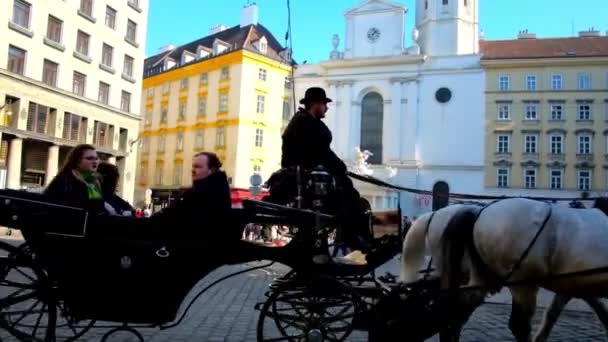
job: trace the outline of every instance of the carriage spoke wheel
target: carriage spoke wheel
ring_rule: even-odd
[[[332,341],[330,342],[345,341],[353,330],[353,319],[365,308],[361,299],[351,288],[336,280],[323,278],[304,282],[296,280],[275,289],[263,306],[261,310],[257,328],[257,341],[278,341],[301,342]]]
[[[95,321],[74,322],[68,318],[64,303],[57,298],[56,287],[37,264],[31,251],[27,245],[23,244],[17,247],[0,240],[0,329],[5,330],[20,341],[45,342],[52,342],[59,341],[63,342],[74,341],[88,331]],[[0,341],[2,336],[0,332]]]

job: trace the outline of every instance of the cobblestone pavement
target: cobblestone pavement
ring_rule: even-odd
[[[256,329],[258,313],[254,308],[255,304],[266,299],[264,294],[268,289],[268,284],[276,277],[288,270],[279,264],[269,268],[250,272],[226,280],[202,295],[188,313],[181,325],[167,330],[151,329],[140,329],[147,342],[169,341],[173,342],[200,341],[219,342],[256,341]],[[514,341],[508,327],[508,319],[511,308],[509,304],[495,303],[488,303],[478,309],[464,328],[462,341]],[[606,334],[594,314],[588,311],[574,310],[567,308],[561,316],[550,337],[549,341],[604,341]],[[259,262],[249,264],[224,267],[212,273],[200,282],[185,301],[184,306],[188,304],[193,296],[201,289],[222,276],[253,266],[261,265]],[[81,341],[99,341],[107,329],[92,329]],[[116,334],[108,342],[126,342],[137,340],[125,334]],[[354,332],[347,341],[367,341],[366,332]],[[4,331],[0,331],[0,342],[16,341]],[[533,323],[538,324],[542,316],[542,311],[538,309]],[[152,299],[149,305],[154,305]]]

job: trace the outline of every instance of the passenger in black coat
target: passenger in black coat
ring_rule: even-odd
[[[179,200],[172,206],[152,216],[151,218],[166,226],[179,227],[176,233],[181,236],[196,237],[208,237],[218,234],[225,237],[229,232],[224,230],[229,226],[228,222],[232,202],[230,194],[230,188],[226,174],[220,170],[222,165],[219,159],[213,152],[202,152],[195,155],[193,159],[192,172],[193,186],[185,191]]]
[[[102,179],[101,189],[103,197],[106,203],[106,209],[110,214],[122,216],[130,216],[135,217],[135,209],[126,201],[116,194],[118,182],[120,176],[118,168],[114,165],[103,161],[98,167],[97,171],[100,175]]]

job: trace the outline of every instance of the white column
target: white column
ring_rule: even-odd
[[[384,124],[386,135],[383,134],[383,140],[384,150],[386,154],[385,159],[388,163],[392,162],[396,162],[401,159],[400,148],[403,142],[402,137],[403,133],[401,124],[403,112],[402,110],[403,106],[402,102],[404,81],[403,79],[391,79],[391,102],[387,107],[385,104],[385,108],[389,107],[389,114],[385,118],[388,122]]]
[[[116,157],[114,156],[110,156],[107,161],[109,163],[115,165],[117,164],[116,159]]]
[[[327,117],[326,122],[333,136],[333,139],[331,144],[331,148],[335,151],[338,145],[336,142],[336,134],[338,127],[338,117],[339,113],[337,103],[337,93],[336,89],[337,83],[336,81],[329,81],[328,97],[334,101],[329,104],[328,111],[326,117]]]
[[[10,142],[8,159],[7,182],[7,188],[16,189],[20,188],[21,165],[22,155],[22,151],[23,139],[19,138],[13,138]]]
[[[342,105],[344,109],[343,113],[344,117],[344,124],[338,129],[343,129],[345,134],[343,134],[341,144],[341,157],[345,160],[353,160],[353,149],[356,144],[356,130],[357,124],[355,120],[357,116],[355,112],[357,108],[353,108],[352,89],[354,82],[352,81],[344,81],[341,99]]]
[[[17,129],[25,131],[27,128],[27,121],[29,106],[29,101],[22,98],[23,99],[20,99],[18,107],[16,113],[13,114],[14,118],[12,119],[13,121],[13,127],[17,128]]]
[[[48,185],[57,174],[58,170],[59,156],[59,146],[53,145],[49,147],[48,153],[47,166],[45,181],[45,185]]]
[[[419,126],[418,117],[418,80],[412,80],[407,82],[405,87],[406,99],[404,100],[405,112],[401,128],[402,140],[401,159],[407,161],[416,161],[416,146],[418,142],[418,124]]]

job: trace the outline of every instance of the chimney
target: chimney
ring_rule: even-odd
[[[517,37],[519,40],[530,39],[535,39],[537,38],[535,33],[529,33],[527,29],[526,30],[520,31],[519,32]]]
[[[593,27],[586,31],[580,31],[579,33],[579,37],[598,37],[600,36],[600,32],[599,30],[595,30]]]
[[[241,16],[240,27],[244,27],[250,25],[257,25],[258,23],[258,9],[257,4],[254,2],[250,4],[249,3],[242,8],[241,12]]]
[[[159,48],[158,53],[162,53],[173,50],[175,47],[174,45],[170,44],[168,45],[166,45]]]
[[[221,24],[214,26],[209,29],[209,35],[212,35],[223,31],[227,29],[227,28],[225,25]]]

